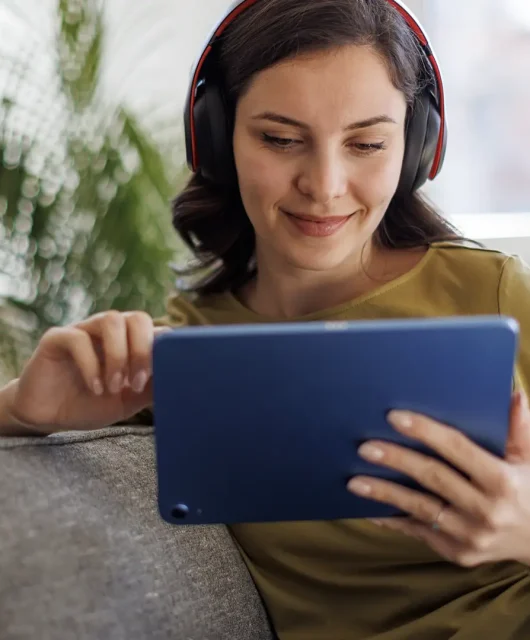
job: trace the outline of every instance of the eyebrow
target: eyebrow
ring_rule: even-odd
[[[294,126],[303,129],[309,130],[310,126],[302,122],[296,120],[292,118],[271,112],[263,112],[253,117],[252,120],[267,120],[272,122],[289,126]],[[353,123],[347,126],[344,130],[348,131],[368,128],[383,123],[397,124],[396,120],[387,115],[379,115],[371,118]]]

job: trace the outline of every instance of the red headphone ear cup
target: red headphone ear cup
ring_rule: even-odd
[[[209,37],[194,69],[185,105],[184,122],[187,158],[190,169],[203,174],[213,181],[223,184],[233,184],[237,182],[237,174],[234,161],[232,140],[233,126],[221,89],[217,87],[219,81],[215,50],[218,41],[232,21],[248,8],[256,4],[259,0],[234,0]],[[387,0],[405,19],[416,36],[424,52],[426,60],[434,72],[435,93],[439,96],[439,101],[426,89],[418,99],[415,110],[408,125],[404,161],[398,189],[400,193],[410,193],[422,186],[429,177],[434,178],[442,169],[447,142],[447,131],[443,82],[437,62],[424,30],[399,0]],[[434,165],[436,159],[436,172]]]
[[[405,150],[402,171],[398,188],[398,194],[409,194],[423,186],[431,173],[436,153],[439,138],[441,123],[441,117],[434,98],[430,91],[424,91],[417,99],[408,123]]]
[[[233,129],[228,113],[225,100],[219,87],[214,84],[205,84],[200,95],[195,103],[194,110],[195,140],[197,163],[196,169],[206,178],[214,183],[228,185],[233,184],[237,179],[234,160],[232,139]]]

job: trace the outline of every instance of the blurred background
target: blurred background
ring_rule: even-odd
[[[98,311],[109,309],[144,309],[155,316],[162,314],[166,296],[174,285],[169,264],[182,250],[170,224],[169,202],[185,179],[181,115],[191,67],[207,33],[232,0],[151,0],[145,3],[128,0],[0,0],[0,384],[17,375],[42,333],[50,326],[72,322]],[[499,213],[530,237],[529,217],[514,215],[530,211],[530,14],[529,0],[411,0],[407,3],[427,29],[444,72],[450,136],[446,163],[441,177],[425,190],[447,215],[469,214],[476,229]]]

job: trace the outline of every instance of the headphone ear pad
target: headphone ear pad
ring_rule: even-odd
[[[424,91],[416,100],[408,125],[404,158],[401,176],[398,190],[399,194],[408,194],[417,190],[425,184],[432,170],[440,133],[441,119],[435,100],[430,91]]]
[[[194,105],[194,115],[198,164],[197,170],[207,179],[218,184],[232,184],[236,178],[235,165],[233,155],[232,130],[225,101],[220,89],[214,84],[205,84],[201,94]]]

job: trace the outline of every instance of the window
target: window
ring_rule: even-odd
[[[409,0],[408,4],[428,32],[442,69],[446,89],[449,131],[449,145],[443,172],[427,191],[446,213],[512,212],[530,212],[530,3],[526,0],[465,0],[457,4],[443,0]]]

